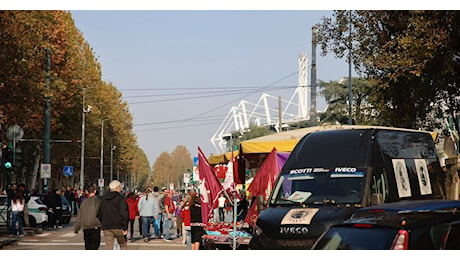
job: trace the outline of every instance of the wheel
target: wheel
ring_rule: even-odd
[[[30,227],[31,227],[35,228],[37,225],[36,221],[34,217],[29,215],[29,221]]]

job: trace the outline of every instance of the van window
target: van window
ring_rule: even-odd
[[[386,180],[385,176],[387,175],[384,173],[380,173],[382,174],[375,174],[372,178],[372,184],[370,189],[371,197],[371,205],[378,205],[384,203],[386,198],[387,198],[388,193],[388,189]],[[385,171],[383,168],[383,172],[386,172]]]
[[[367,167],[369,154],[367,147],[370,139],[369,135],[369,131],[345,130],[340,130],[331,135],[331,131],[317,132],[306,135],[297,145],[284,165],[283,170],[288,169],[297,169],[307,167]]]

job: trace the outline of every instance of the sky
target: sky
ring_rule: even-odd
[[[256,103],[263,93],[289,100],[298,84],[298,54],[305,53],[311,58],[311,27],[320,22],[322,17],[331,17],[333,9],[381,9],[383,6],[373,6],[361,1],[334,1],[326,0],[316,3],[308,1],[273,1],[267,0],[201,1],[171,0],[160,4],[146,5],[146,1],[133,0],[129,1],[35,1],[23,0],[18,8],[15,3],[5,3],[5,7],[14,9],[69,10],[77,27],[92,48],[102,68],[102,79],[113,84],[122,93],[123,99],[128,103],[130,112],[133,116],[133,130],[141,147],[152,165],[162,152],[170,153],[179,145],[184,145],[194,157],[199,146],[207,156],[220,153],[211,142],[211,138],[215,133],[232,106],[237,106],[241,99]],[[348,63],[344,60],[338,60],[331,54],[322,57],[319,46],[316,51],[317,80],[326,81],[338,80],[348,76]],[[396,1],[385,1],[401,9],[410,9],[414,6],[402,6]],[[317,105],[319,111],[325,108],[325,102],[319,98]],[[419,1],[417,7],[425,9],[424,1]],[[309,57],[308,78],[309,82],[311,61]]]
[[[216,11],[212,10],[196,11],[139,11],[117,10],[113,11],[95,10],[70,11],[76,25],[92,48],[102,67],[102,80],[112,82],[122,94],[133,116],[133,130],[151,165],[162,152],[171,153],[179,144],[184,146],[196,157],[198,145],[206,155],[219,153],[210,140],[232,106],[237,106],[241,99],[256,103],[263,93],[289,100],[293,94],[298,83],[298,54],[305,53],[311,57],[311,27],[324,16],[331,16],[332,11]],[[338,80],[348,75],[348,64],[329,55],[322,57],[317,47],[317,78],[324,81]],[[245,92],[244,88],[254,90],[252,94]],[[318,110],[325,106],[318,103]]]

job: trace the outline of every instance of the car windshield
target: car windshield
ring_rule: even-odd
[[[369,228],[347,227],[333,227],[319,240],[314,249],[317,250],[387,250],[391,248],[394,239],[397,234],[398,230],[389,228],[382,228],[373,226],[375,227]]]
[[[294,170],[280,175],[273,192],[271,203],[277,205],[301,203],[310,204],[314,204],[333,203],[337,204],[354,203],[361,203],[366,173],[365,169],[353,168],[345,168],[337,167],[332,169],[318,168],[309,168]]]

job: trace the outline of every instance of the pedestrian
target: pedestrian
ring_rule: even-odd
[[[23,219],[25,228],[26,227],[30,227],[29,218],[29,212],[28,203],[30,200],[31,195],[30,194],[28,190],[26,189],[26,185],[24,184],[20,184],[18,187],[18,191],[22,193],[24,197],[25,202],[24,204]]]
[[[138,224],[140,237],[142,237],[142,219],[139,215],[138,204],[139,201],[142,197],[144,195],[139,193],[136,199],[136,214],[139,216],[138,220]]]
[[[136,217],[139,215],[138,212],[138,208],[136,200],[136,195],[134,192],[130,192],[129,194],[128,192],[128,198],[126,199],[127,205],[128,203],[129,215],[129,227],[130,235],[129,240],[132,242],[134,242],[134,236],[133,238],[134,229],[134,225]],[[141,228],[141,226],[138,227]]]
[[[184,220],[182,221],[183,225],[183,230],[184,234],[183,238],[183,242],[187,244],[187,250],[191,250],[191,229],[190,222],[191,224],[190,207],[190,201],[191,197],[186,197],[184,206],[182,210],[181,209],[180,217]]]
[[[172,241],[170,234],[170,230],[174,212],[175,212],[175,207],[172,197],[173,199],[173,190],[170,190],[167,194],[167,196],[164,201],[165,209],[165,213],[163,219],[163,224],[164,240],[168,242]]]
[[[153,220],[154,224],[155,237],[160,238],[161,238],[162,234],[161,227],[162,217],[163,215],[162,214],[164,211],[164,204],[162,204],[162,200],[163,196],[159,191],[159,187],[155,186],[153,189],[153,196],[157,202],[159,208],[158,215],[157,213],[158,217]]]
[[[145,191],[145,195],[139,200],[138,204],[139,214],[142,219],[142,232],[144,240],[144,242],[148,242],[150,237],[150,226],[153,220],[153,218],[158,218],[158,213],[159,209],[157,201],[151,194],[152,190],[149,186]]]
[[[219,220],[220,222],[224,222],[224,213],[225,205],[227,201],[223,193],[220,193],[220,195],[218,199],[218,206]]]
[[[106,250],[112,250],[114,246],[114,240],[116,239],[122,250],[127,250],[127,241],[126,237],[128,228],[128,206],[125,199],[120,193],[121,191],[120,182],[114,179],[109,185],[109,190],[111,190],[104,195],[96,217],[101,221],[102,226],[101,227],[105,238]]]
[[[81,228],[83,230],[85,245],[85,250],[98,250],[101,240],[101,233],[100,235],[101,223],[97,217],[97,213],[99,209],[101,202],[96,196],[96,191],[93,187],[89,187],[89,197],[82,204],[76,218],[75,223],[74,231],[77,235]]]
[[[245,192],[241,192],[240,195],[241,199],[237,205],[237,221],[242,221],[245,219],[249,209],[249,203],[246,197],[246,196]]]
[[[176,208],[174,215],[174,216],[176,219],[176,227],[177,237],[183,236],[183,229],[182,225],[183,221],[182,216],[181,218],[180,214],[185,204],[186,203],[182,200],[181,200]]]
[[[196,194],[191,197],[190,211],[191,225],[190,223],[191,229],[191,246],[192,250],[199,250],[202,241],[202,237],[204,234],[204,228],[205,224],[202,222],[201,205],[201,200]]]
[[[17,190],[17,185],[16,183],[12,183],[10,186],[10,188],[6,191],[8,199],[8,207],[11,206],[11,202],[15,195]]]
[[[62,190],[58,189],[55,191],[56,195],[54,198],[56,202],[55,212],[56,226],[57,229],[63,228],[62,219],[62,209],[63,205],[61,195],[61,191]]]
[[[12,198],[11,202],[12,220],[10,228],[10,235],[13,236],[19,233],[19,237],[23,237],[23,221],[24,215],[25,199],[22,193],[18,190],[19,191],[16,191]],[[16,230],[16,224],[18,224],[18,230]]]
[[[55,213],[56,203],[55,196],[56,194],[51,190],[49,190],[45,198],[45,204],[47,207],[47,212],[49,228],[54,228],[56,224]]]

